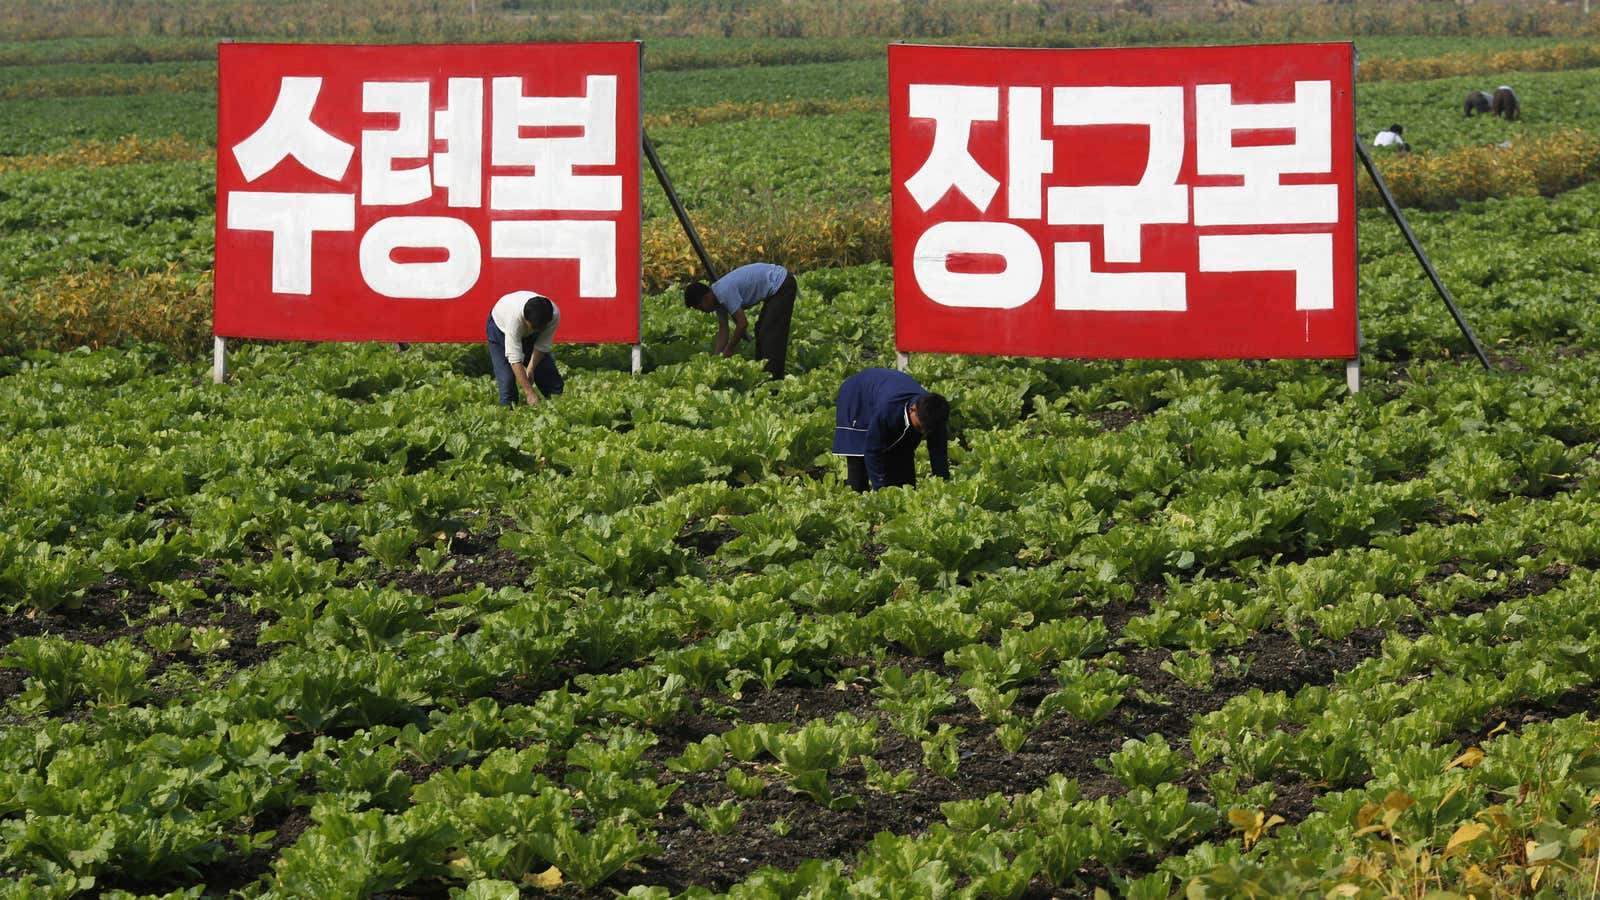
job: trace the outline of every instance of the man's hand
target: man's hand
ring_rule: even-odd
[[[536,350],[535,354],[528,364],[520,363],[512,363],[511,369],[518,385],[521,389],[529,406],[535,405],[541,400],[529,377],[529,371],[543,356]]]

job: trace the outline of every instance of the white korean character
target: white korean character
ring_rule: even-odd
[[[1330,184],[1283,185],[1280,178],[1287,173],[1327,173],[1331,171],[1331,84],[1326,81],[1296,81],[1295,98],[1291,103],[1233,105],[1231,84],[1213,84],[1196,86],[1196,167],[1198,175],[1242,176],[1243,185],[1194,188],[1195,226],[1337,223],[1338,219],[1338,186]],[[1294,131],[1293,143],[1235,147],[1232,134],[1239,130]]]
[[[1042,89],[1037,87],[1015,87],[1008,90],[1007,129],[1008,172],[1007,187],[1008,217],[1014,219],[1038,219],[1041,215],[1042,176],[1053,171],[1053,141],[1042,139]]]
[[[1058,87],[1053,89],[1053,123],[1062,126],[1133,124],[1148,128],[1149,146],[1145,169],[1136,185],[1057,186],[1047,189],[1047,222],[1052,225],[1102,225],[1106,262],[1135,263],[1141,261],[1142,226],[1153,224],[1183,224],[1189,220],[1187,188],[1178,182],[1185,147],[1183,89],[1175,86],[1150,87]],[[1089,243],[1065,242],[1056,244],[1056,308],[1073,310],[1180,311],[1186,309],[1185,276],[1182,272],[1097,273],[1091,270]]]
[[[359,265],[364,281],[378,294],[394,298],[417,299],[452,299],[463,295],[475,284],[481,271],[482,253],[476,233],[466,222],[448,217],[396,216],[377,221],[362,237],[359,250]],[[402,248],[442,250],[447,254],[443,260],[396,262],[392,252]]]
[[[1204,234],[1199,237],[1199,270],[1206,272],[1291,271],[1296,272],[1295,307],[1300,310],[1333,309],[1333,242],[1331,233],[1303,234]]]
[[[617,226],[615,222],[604,220],[500,220],[491,222],[491,254],[497,258],[552,259],[575,259],[578,263],[579,296],[587,298],[610,298],[616,296],[616,258]]]
[[[312,280],[312,236],[317,231],[354,231],[354,194],[257,192],[234,191],[229,193],[227,228],[236,230],[265,231],[272,233],[272,290],[276,293],[310,295]]]
[[[617,78],[613,75],[589,75],[586,80],[586,94],[576,97],[524,97],[522,77],[494,77],[492,87],[491,164],[496,167],[533,167],[533,175],[495,175],[490,178],[490,207],[496,210],[622,210],[622,179],[620,175],[575,175],[575,166],[615,166],[617,156],[616,113]],[[523,137],[519,131],[524,127],[581,128],[581,135],[566,137]]]
[[[999,181],[982,168],[970,154],[969,142],[972,123],[980,121],[996,121],[999,113],[999,88],[955,85],[913,84],[909,86],[909,117],[934,120],[934,137],[928,158],[918,170],[905,181],[905,186],[922,211],[928,210],[953,187],[980,211],[985,211],[999,187]]]
[[[254,181],[291,155],[309,170],[329,180],[338,181],[343,177],[354,149],[352,145],[332,136],[311,121],[311,113],[319,94],[322,81],[321,77],[283,77],[280,82],[279,94],[266,122],[253,134],[233,147],[232,151],[246,181]]]
[[[366,206],[414,204],[428,199],[432,192],[432,181],[427,163],[402,169],[395,168],[396,159],[427,160],[431,147],[429,124],[430,86],[425,82],[364,82],[363,87],[363,113],[396,113],[399,122],[394,130],[367,129],[362,132],[361,155],[362,186],[361,203]]]
[[[1194,188],[1195,221],[1197,226],[1325,224],[1338,222],[1338,186],[1333,184],[1283,185],[1280,178],[1286,173],[1328,173],[1331,169],[1331,84],[1326,81],[1296,81],[1294,102],[1271,104],[1232,104],[1231,84],[1197,85],[1197,172],[1201,175],[1242,176],[1243,185]],[[1296,273],[1295,305],[1302,310],[1333,308],[1332,234],[1210,234],[1199,236],[1199,270],[1208,272],[1291,271]],[[1235,147],[1232,140],[1235,130],[1293,131],[1293,143]]]
[[[233,230],[264,231],[272,234],[272,292],[309,295],[312,281],[312,239],[315,232],[354,230],[354,194],[230,191],[226,227]],[[351,144],[333,137],[310,120],[322,84],[321,77],[283,77],[272,112],[258,130],[231,149],[246,181],[255,181],[291,156],[313,173],[335,182],[343,178],[354,149]]]
[[[435,186],[446,188],[449,207],[480,207],[482,202],[483,92],[483,80],[471,78],[451,78],[448,82],[447,108],[434,113],[434,134],[446,143],[447,149],[433,155],[433,181]]]
[[[453,207],[477,207],[481,205],[483,86],[482,79],[454,78],[448,80],[447,107],[431,114],[434,131],[430,132],[430,86],[423,82],[368,82],[363,84],[363,110],[367,113],[391,113],[398,116],[398,126],[391,130],[364,129],[362,136],[362,205],[408,205],[429,199],[435,186],[447,188],[447,203]],[[432,176],[428,162],[435,132],[447,149],[431,154]],[[425,160],[423,164],[401,169],[394,164],[400,159]]]
[[[1037,295],[1043,280],[1042,262],[1038,243],[1023,228],[1008,222],[964,222],[948,221],[934,224],[919,237],[913,255],[913,272],[919,288],[931,300],[945,306],[972,308],[1009,309],[1023,305]],[[952,257],[967,254],[1001,256],[1006,264],[1002,271],[994,273],[951,272],[949,265]]]

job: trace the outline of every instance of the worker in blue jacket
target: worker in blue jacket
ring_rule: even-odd
[[[868,368],[848,378],[838,391],[835,435],[832,452],[847,459],[847,483],[857,491],[915,484],[915,449],[926,438],[933,475],[949,478],[947,425],[949,413],[949,402],[941,395],[928,392],[908,374],[889,368]]]

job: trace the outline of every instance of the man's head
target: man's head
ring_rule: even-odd
[[[930,392],[922,394],[912,400],[908,408],[908,412],[912,426],[925,435],[943,431],[946,427],[949,415],[949,403],[942,395]]]
[[[686,307],[704,312],[712,312],[716,307],[716,297],[707,284],[697,281],[689,284],[684,288],[684,299]]]
[[[1403,127],[1399,124],[1392,124],[1388,130],[1397,135],[1403,135]]]
[[[540,296],[536,296],[526,301],[523,311],[523,317],[533,328],[534,332],[541,332],[548,327],[554,316],[554,305],[550,299]]]

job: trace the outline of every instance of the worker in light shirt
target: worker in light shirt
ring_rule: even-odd
[[[564,381],[553,357],[553,339],[560,322],[560,309],[548,298],[531,291],[517,291],[504,295],[492,308],[486,324],[488,350],[499,391],[499,401],[502,406],[515,406],[519,389],[529,405],[538,404],[541,394],[547,398],[563,393]]]
[[[1399,124],[1392,124],[1389,128],[1377,134],[1373,143],[1373,147],[1393,147],[1395,152],[1403,154],[1409,152],[1410,148],[1403,138],[1403,126]]]
[[[709,285],[695,281],[684,288],[685,306],[704,312],[720,312],[714,350],[725,357],[731,357],[750,330],[746,311],[759,305],[762,311],[755,327],[756,357],[765,362],[769,374],[774,380],[785,376],[787,349],[797,286],[795,277],[780,265],[756,262],[739,267]],[[735,327],[731,334],[728,329],[728,318],[733,320]]]

